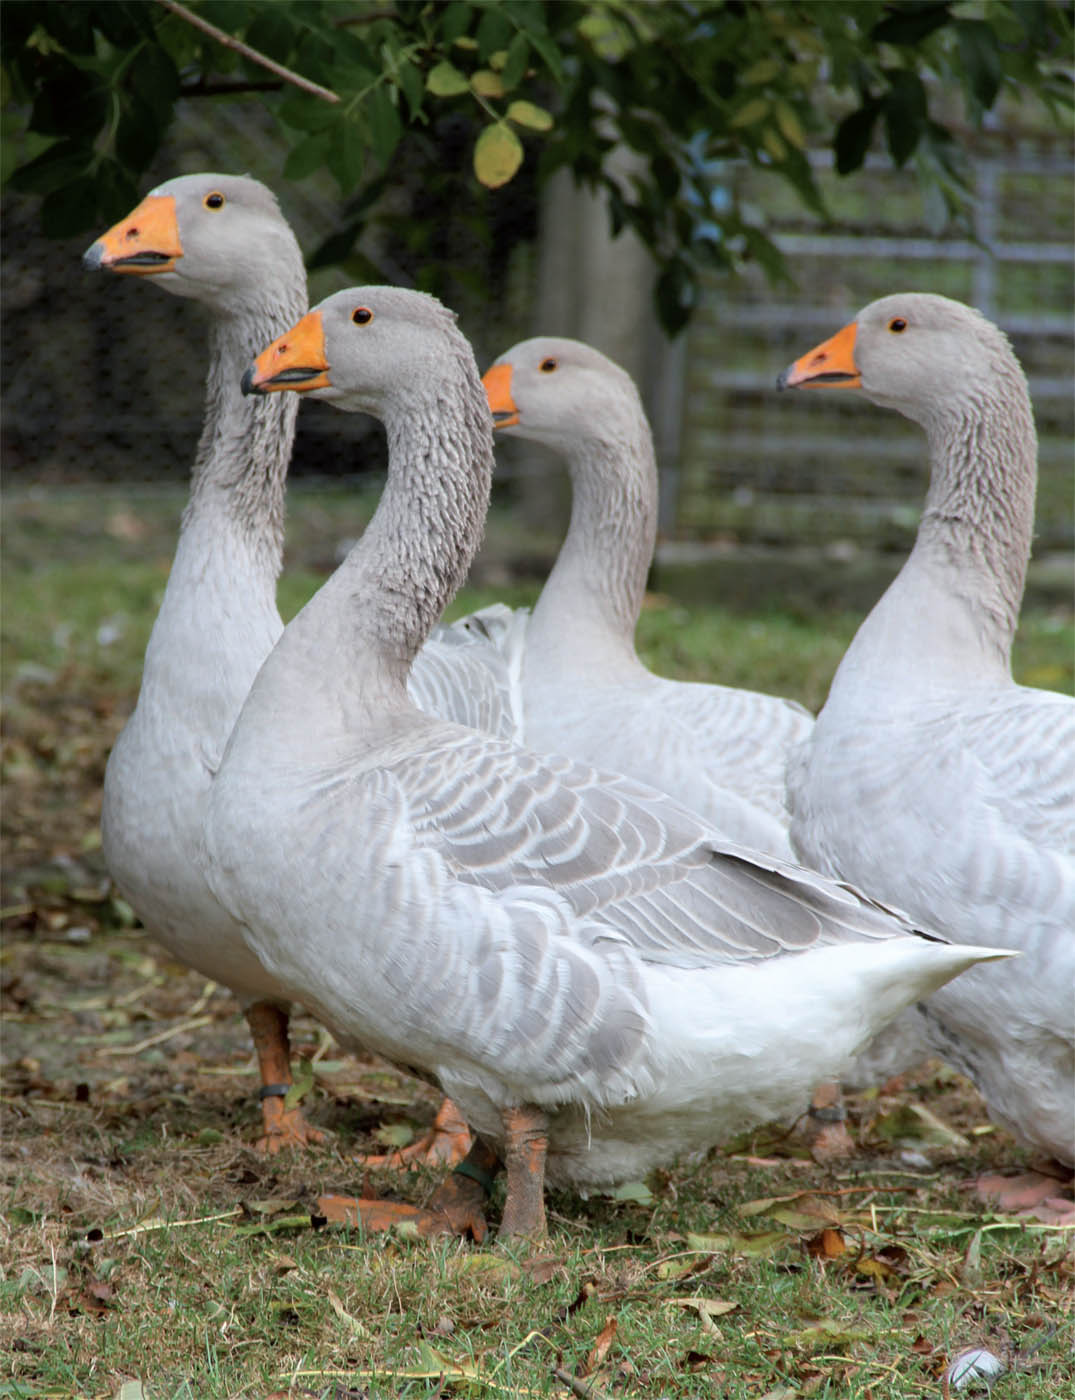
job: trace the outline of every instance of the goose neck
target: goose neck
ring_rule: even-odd
[[[386,484],[374,516],[340,568],[286,631],[286,644],[321,660],[331,655],[333,686],[343,713],[353,714],[355,707],[381,709],[390,704],[407,707],[406,682],[413,659],[463,581],[482,537],[493,468],[492,428],[486,398],[468,347],[465,355],[457,351],[452,374],[439,387],[406,385],[406,402],[387,406],[382,414],[387,434],[389,464]]]
[[[1031,550],[1037,475],[1037,442],[1030,403],[1025,389],[975,403],[972,411],[929,424],[928,431],[931,465],[930,485],[914,551],[943,577],[954,601],[975,614],[985,641],[1007,660],[1018,620]]]
[[[611,654],[634,658],[634,636],[656,538],[657,510],[657,475],[651,437],[643,419],[621,434],[577,442],[568,461],[572,485],[572,508],[568,533],[535,609],[528,636],[528,646],[539,650],[562,646],[566,637],[585,649],[591,660]]]
[[[236,538],[274,581],[282,564],[286,475],[294,438],[298,401],[292,394],[243,397],[239,385],[244,370],[256,353],[303,314],[305,307],[305,288],[301,292],[255,311],[216,315],[210,325],[210,359],[207,377],[205,415],[192,473],[191,496],[184,519],[184,532],[211,520],[216,530]]]

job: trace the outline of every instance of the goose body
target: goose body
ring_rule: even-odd
[[[549,1175],[582,1186],[619,1181],[679,1152],[701,1148],[757,1118],[798,1113],[815,1081],[834,1070],[903,1005],[991,952],[935,943],[847,888],[723,842],[704,822],[654,790],[563,757],[542,756],[418,711],[406,692],[409,663],[466,572],[482,531],[492,466],[491,421],[470,348],[443,306],[422,294],[369,286],[334,295],[263,352],[243,381],[250,392],[294,388],[383,419],[389,439],[389,475],[377,513],[344,563],[285,630],[250,691],[211,791],[205,829],[207,873],[217,895],[239,921],[258,960],[345,1041],[358,1041],[435,1079],[455,1096],[472,1124],[508,1148],[509,1204],[519,1196],[512,1137],[523,1109],[547,1122]],[[541,1229],[540,1200],[531,1212],[508,1211],[513,1228]]]
[[[287,1030],[289,994],[250,951],[238,924],[210,890],[199,857],[205,803],[228,737],[256,674],[283,631],[274,593],[282,561],[285,479],[294,437],[298,399],[285,394],[266,401],[242,396],[238,382],[253,353],[303,314],[307,304],[305,272],[298,245],[271,192],[251,178],[209,173],[176,178],[162,185],[86,252],[87,267],[147,278],[166,290],[201,302],[210,312],[210,348],[205,419],[192,473],[192,488],[162,605],[148,644],[137,706],[114,746],[106,769],[102,816],[103,847],[110,873],[149,931],[177,958],[235,992],[245,1010],[261,1059],[266,1148],[317,1138],[297,1109],[283,1111],[281,1094],[291,1079]],[[500,661],[492,651],[479,664],[475,639],[457,634],[430,642],[412,672],[418,702],[497,732],[510,732],[512,721],[501,705]]]
[[[634,637],[657,533],[657,473],[651,432],[636,387],[625,371],[591,347],[571,339],[540,337],[519,343],[499,358],[484,377],[498,431],[544,443],[563,457],[571,474],[573,501],[570,527],[553,570],[530,617],[489,610],[475,618],[505,649],[518,684],[519,741],[539,750],[555,750],[634,777],[671,795],[736,841],[791,858],[784,784],[788,753],[812,730],[812,718],[802,706],[781,698],[720,685],[679,682],[652,674],[636,655]]]
[[[976,311],[942,297],[908,293],[873,302],[843,332],[797,361],[784,377],[787,384],[847,384],[922,424],[928,436],[932,479],[915,546],[900,574],[863,623],[840,666],[812,735],[796,756],[789,779],[793,842],[807,862],[835,877],[853,881],[954,941],[1006,945],[1023,955],[994,978],[974,973],[930,997],[924,1013],[930,1047],[977,1083],[994,1117],[1023,1142],[1070,1164],[1075,1157],[1075,705],[1070,697],[1014,684],[1009,661],[1030,550],[1036,477],[1036,437],[1024,375],[1004,335]]]

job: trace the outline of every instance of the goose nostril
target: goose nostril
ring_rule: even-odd
[[[136,226],[131,226],[127,231],[125,235],[128,240],[139,237],[140,229]]]

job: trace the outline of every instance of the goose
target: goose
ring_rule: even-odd
[[[405,684],[411,662],[465,575],[483,530],[493,462],[491,417],[471,349],[448,309],[424,293],[365,286],[332,295],[264,350],[242,379],[247,393],[299,392],[382,419],[389,447],[388,477],[378,509],[344,562],[286,628],[249,691],[210,791],[203,834],[206,877],[264,967],[345,1044],[358,1042],[437,1081],[505,1160],[508,1180],[501,1235],[543,1234],[545,1177],[585,1189],[637,1176],[656,1163],[705,1147],[747,1123],[798,1111],[809,1090],[901,1007],[994,951],[937,943],[846,887],[726,842],[696,816],[644,785],[430,716],[415,707]]]
[[[793,860],[785,793],[788,756],[812,732],[813,715],[794,701],[717,684],[690,684],[655,676],[635,654],[634,636],[656,537],[658,486],[653,438],[635,383],[624,370],[591,346],[566,338],[537,337],[518,343],[499,357],[483,377],[497,432],[540,442],[566,460],[574,489],[570,530],[532,615],[493,606],[455,625],[486,634],[503,652],[516,689],[517,740],[540,750],[555,750],[634,777],[673,796],[733,839]],[[843,1073],[844,1083],[857,1087],[878,1084],[927,1056],[913,1010],[894,1021]],[[808,1136],[813,1154],[827,1161],[854,1151],[835,1086],[820,1086],[809,1108]]]
[[[204,802],[242,702],[283,628],[274,597],[282,559],[285,478],[294,436],[298,400],[288,395],[266,402],[245,398],[238,382],[253,352],[307,310],[305,270],[298,244],[271,191],[250,177],[203,172],[166,181],[92,245],[83,258],[86,268],[148,279],[171,293],[201,302],[210,312],[210,351],[205,418],[193,468],[190,498],[160,611],[150,636],[137,705],[109,757],[104,786],[102,833],[106,861],[116,883],[156,939],[177,958],[235,992],[244,1008],[259,1059],[263,1132],[257,1147],[268,1152],[321,1140],[322,1134],[307,1123],[300,1107],[285,1108],[284,1096],[292,1082],[288,1036],[289,996],[248,951],[237,924],[210,891],[196,861]],[[475,645],[459,633],[443,633],[426,647],[411,680],[420,704],[497,733],[513,723],[500,698],[507,686],[496,674],[496,657],[474,662]],[[420,1140],[406,1155],[450,1160],[465,1151],[462,1123],[444,1106],[429,1141]]]
[[[686,683],[653,675],[637,657],[634,638],[657,533],[657,474],[652,434],[632,377],[596,349],[572,339],[539,337],[518,343],[496,360],[483,378],[498,432],[543,443],[565,459],[572,481],[572,514],[567,536],[531,616],[486,610],[473,620],[505,646],[519,694],[516,738],[531,748],[564,752],[597,766],[621,772],[671,794],[737,842],[792,859],[784,791],[788,751],[808,735],[814,720],[801,705],[781,698],[715,684]]]
[[[932,1049],[976,1083],[993,1118],[1023,1143],[1069,1168],[1075,1159],[1075,704],[1068,696],[1015,684],[1010,661],[1031,547],[1037,467],[1036,434],[1025,376],[1004,333],[976,310],[942,296],[908,292],[873,301],[842,331],[795,362],[780,378],[779,387],[850,389],[919,423],[927,437],[932,476],[913,550],[896,578],[859,629],[840,665],[813,732],[794,758],[788,778],[793,841],[807,863],[832,876],[861,885],[954,942],[986,941],[1021,952],[1022,957],[989,981],[976,972],[932,996],[924,1010]],[[1056,1195],[1056,1177],[1046,1176],[1040,1190]]]

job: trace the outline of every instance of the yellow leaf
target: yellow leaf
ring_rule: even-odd
[[[798,115],[789,103],[781,99],[776,102],[775,107],[776,120],[781,133],[790,145],[798,149],[804,148],[806,143],[805,133]]]
[[[442,61],[433,67],[427,76],[426,83],[427,90],[439,97],[448,97],[462,94],[470,90],[466,76],[450,62]]]
[[[498,98],[503,96],[505,92],[503,83],[499,75],[490,69],[480,69],[473,74],[470,81],[470,85],[473,91],[481,96],[489,98]]]
[[[475,147],[473,159],[475,173],[479,181],[488,188],[498,188],[511,180],[521,165],[524,155],[522,144],[513,130],[504,122],[497,122],[485,127],[479,135]]]
[[[530,102],[523,100],[512,101],[507,110],[507,117],[518,124],[533,130],[544,131],[551,129],[554,123],[552,115],[544,109]]]
[[[776,130],[771,127],[766,127],[762,135],[762,144],[773,160],[779,162],[785,159],[787,152],[787,148]]]
[[[774,59],[764,59],[752,65],[740,75],[740,83],[745,86],[761,86],[773,80],[780,73],[780,63]]]
[[[771,103],[767,98],[759,97],[750,100],[733,116],[730,123],[731,127],[738,128],[753,125],[765,118],[770,113]]]

